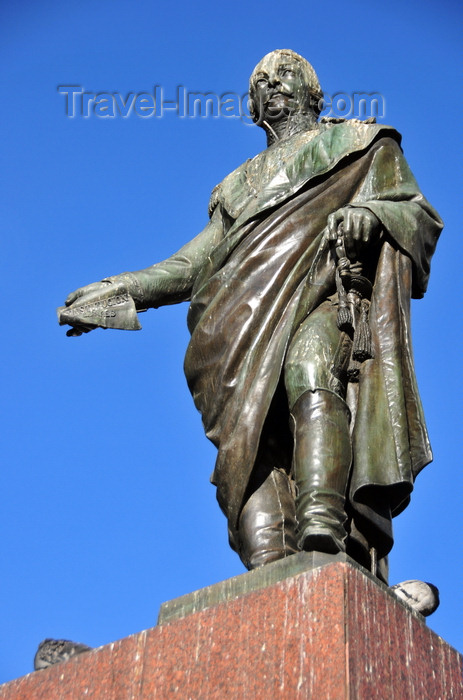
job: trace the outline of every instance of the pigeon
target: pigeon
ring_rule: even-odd
[[[34,670],[40,670],[48,667],[52,665],[66,661],[71,657],[91,650],[93,648],[84,644],[72,642],[68,640],[47,638],[40,643],[34,658]]]
[[[391,586],[390,589],[399,599],[415,611],[420,613],[424,616],[429,616],[436,610],[439,605],[439,591],[435,585],[418,580],[408,580]]]

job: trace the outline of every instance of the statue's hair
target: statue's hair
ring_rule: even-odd
[[[262,63],[268,58],[274,54],[279,54],[290,58],[299,62],[308,85],[309,93],[313,99],[311,101],[311,107],[318,116],[320,113],[320,107],[319,103],[323,97],[323,94],[318,77],[313,67],[304,57],[289,49],[277,49],[267,54],[262,58],[254,69],[250,77],[249,86],[249,91],[251,98],[251,108],[252,106],[252,96],[256,87],[256,81],[255,76]],[[251,110],[251,115],[254,117]]]

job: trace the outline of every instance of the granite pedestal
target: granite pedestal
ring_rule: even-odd
[[[218,584],[162,605],[157,626],[77,657],[48,669],[30,674],[0,687],[0,699],[5,700],[138,700],[179,698],[195,700],[249,698],[257,699],[372,700],[458,700],[463,697],[462,657],[427,626],[420,615],[412,613],[384,587],[344,555],[331,556],[302,553],[255,571]]]

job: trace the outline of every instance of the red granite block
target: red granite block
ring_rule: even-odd
[[[248,698],[293,700],[308,698],[326,700],[386,698],[393,700],[419,699],[442,700],[463,698],[460,656],[365,573],[347,563],[332,563],[315,570],[303,572],[231,600],[195,612],[69,660],[65,663],[31,674],[0,687],[0,700],[138,700],[180,698],[195,700]]]
[[[433,632],[419,619],[406,610],[372,581],[357,570],[351,570],[346,578],[347,599],[346,616],[349,668],[349,688],[353,698],[404,700],[429,699],[435,700],[462,699],[463,695],[462,672],[463,668],[461,656],[441,638]]]
[[[269,596],[269,589],[262,589],[225,604],[221,604],[159,627],[159,637],[148,634],[146,642],[145,655],[151,671],[144,674],[144,697],[168,697],[173,696],[199,698],[247,697],[308,697],[307,692],[314,693],[314,697],[345,697],[342,693],[345,677],[345,668],[338,658],[344,659],[343,590],[343,570],[334,571],[330,577],[319,586],[314,583],[323,574],[321,570],[314,573],[311,578],[301,575],[274,585]],[[334,683],[339,689],[335,694],[327,695]],[[161,654],[164,649],[176,650],[171,654]],[[165,695],[158,695],[160,687],[164,688]],[[333,667],[327,675],[327,663]],[[316,668],[314,658],[320,660]]]

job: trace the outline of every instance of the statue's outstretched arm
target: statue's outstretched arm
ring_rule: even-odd
[[[210,221],[202,232],[168,259],[139,271],[122,273],[82,287],[67,296],[65,306],[58,309],[58,317],[61,325],[68,324],[73,326],[73,330],[69,331],[68,335],[79,335],[99,326],[134,330],[141,328],[135,312],[188,300],[196,277],[208,256],[223,236],[222,220],[219,208],[217,208]]]

